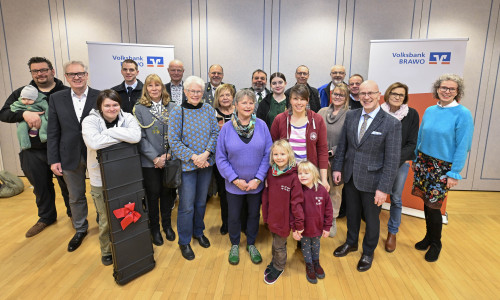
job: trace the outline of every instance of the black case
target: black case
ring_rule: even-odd
[[[155,267],[155,261],[148,223],[148,212],[146,206],[145,195],[140,157],[137,144],[120,143],[97,151],[97,158],[100,164],[103,188],[104,199],[107,209],[114,268],[113,276],[118,284],[123,285],[149,271]],[[122,219],[117,219],[112,211],[122,208],[129,203],[135,203],[135,210],[141,215],[138,221],[130,224],[123,230],[120,223]]]

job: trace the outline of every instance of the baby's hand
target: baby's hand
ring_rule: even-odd
[[[329,231],[322,230],[324,231],[323,232],[322,237],[326,237],[324,238],[329,237]]]

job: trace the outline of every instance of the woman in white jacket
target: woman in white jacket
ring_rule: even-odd
[[[132,143],[138,143],[141,138],[141,129],[132,114],[121,111],[121,99],[116,91],[108,89],[100,92],[97,98],[96,104],[97,108],[92,110],[82,123],[82,133],[84,141],[87,147],[87,168],[89,173],[91,189],[91,193],[99,218],[99,237],[101,252],[101,260],[104,265],[112,265],[111,245],[109,235],[109,228],[106,207],[104,202],[101,176],[99,164],[97,160],[97,150],[109,147],[109,146],[123,142]]]

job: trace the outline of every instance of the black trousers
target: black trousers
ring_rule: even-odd
[[[19,154],[21,167],[28,180],[33,187],[33,192],[36,198],[36,203],[38,210],[39,221],[47,224],[51,224],[57,220],[57,212],[55,204],[55,193],[53,181],[53,174],[48,163],[46,149],[27,149],[21,151]],[[69,207],[69,194],[65,183],[62,177],[56,176],[59,183],[66,207],[66,211],[70,217],[71,211]]]
[[[163,229],[171,227],[171,213],[175,198],[175,189],[167,188],[163,187],[162,180],[163,182],[163,169],[155,168],[142,168],[149,212],[148,214],[150,226],[151,231],[160,230],[160,212],[161,214],[161,221]]]
[[[228,204],[225,186],[225,179],[223,178],[218,170],[216,165],[215,164],[213,170],[216,181],[217,187],[217,191],[220,199],[221,215],[222,224],[228,225]]]
[[[374,202],[375,193],[359,191],[355,186],[352,179],[345,184],[344,189],[346,193],[346,199],[348,203],[346,203],[347,231],[347,244],[352,245],[358,245],[358,240],[362,213],[364,214],[366,225],[366,230],[363,242],[363,254],[368,255],[372,255],[377,246],[380,232],[380,224],[379,215],[381,210],[381,206],[377,206]]]

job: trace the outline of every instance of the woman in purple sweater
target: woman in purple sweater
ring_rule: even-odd
[[[219,134],[216,153],[216,162],[219,172],[225,180],[225,185],[227,193],[228,209],[228,223],[229,235],[232,246],[229,255],[229,262],[234,265],[239,263],[239,249],[241,225],[240,214],[242,205],[246,203],[248,212],[246,224],[247,248],[252,262],[258,265],[262,260],[261,255],[255,246],[255,242],[259,227],[261,196],[269,164],[269,152],[272,145],[272,140],[266,123],[255,116],[254,109],[256,100],[254,92],[248,89],[244,89],[237,92],[235,98],[235,111],[231,117],[231,121],[225,123]]]

